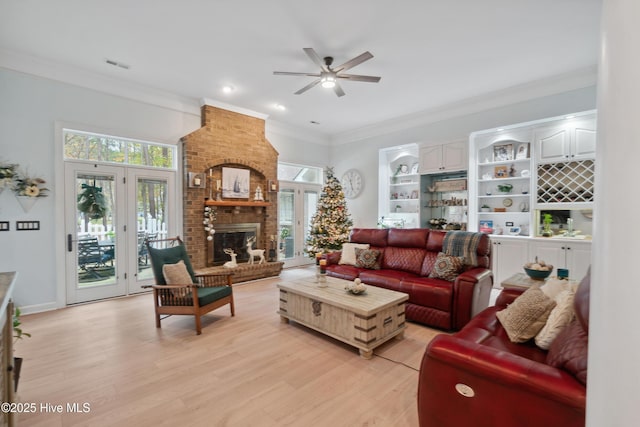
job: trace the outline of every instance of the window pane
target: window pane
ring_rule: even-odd
[[[74,159],[113,163],[121,163],[162,168],[175,169],[176,147],[167,145],[136,141],[127,139],[64,129],[64,154],[66,159]]]

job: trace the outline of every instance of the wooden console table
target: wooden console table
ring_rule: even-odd
[[[0,356],[1,364],[0,375],[1,401],[11,403],[15,401],[13,368],[14,370],[13,345],[13,318],[14,308],[13,303],[10,298],[12,294],[17,274],[16,272],[0,272]],[[0,426],[16,426],[15,414],[11,412],[5,413],[4,410],[0,416]]]

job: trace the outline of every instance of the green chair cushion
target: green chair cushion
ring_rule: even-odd
[[[231,286],[218,286],[214,287],[199,288],[197,289],[198,297],[198,302],[201,307],[223,298],[231,295],[232,291]]]
[[[163,264],[175,264],[182,260],[185,264],[188,271],[192,279],[193,283],[197,282],[191,262],[184,245],[179,245],[168,248],[156,248],[150,247],[149,250],[154,276],[158,285],[165,285],[167,284],[164,278],[163,271]]]

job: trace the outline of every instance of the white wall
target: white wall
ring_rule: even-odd
[[[375,227],[378,219],[377,202],[379,181],[378,164],[378,153],[379,149],[411,143],[430,145],[460,139],[467,139],[471,132],[571,113],[595,109],[596,105],[596,88],[592,86],[556,95],[548,96],[505,106],[416,126],[411,128],[375,136],[371,136],[352,142],[331,146],[331,157],[337,176],[341,176],[344,171],[351,168],[359,169],[363,173],[365,184],[363,192],[359,197],[348,201],[348,208],[356,227]]]
[[[18,271],[14,300],[26,313],[64,306],[64,287],[63,266],[56,264],[56,252],[65,251],[64,232],[61,228],[63,211],[63,188],[56,187],[56,176],[62,186],[60,167],[62,154],[54,151],[56,122],[68,123],[114,135],[174,144],[183,136],[200,127],[199,101],[195,100],[184,108],[171,108],[182,102],[167,102],[165,107],[143,102],[0,68],[0,160],[19,164],[27,169],[30,174],[44,178],[51,191],[49,197],[39,199],[35,207],[28,214],[24,212],[9,189],[0,194],[0,221],[11,221],[11,231],[0,233],[0,271]],[[302,138],[274,132],[267,137],[285,161],[322,165],[328,165],[328,152],[325,145],[302,143]],[[40,231],[15,231],[15,220],[40,220]]]

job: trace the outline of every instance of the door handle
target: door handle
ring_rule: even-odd
[[[72,248],[73,237],[72,234],[68,234],[67,237],[67,248],[68,252],[72,252],[73,249]]]

